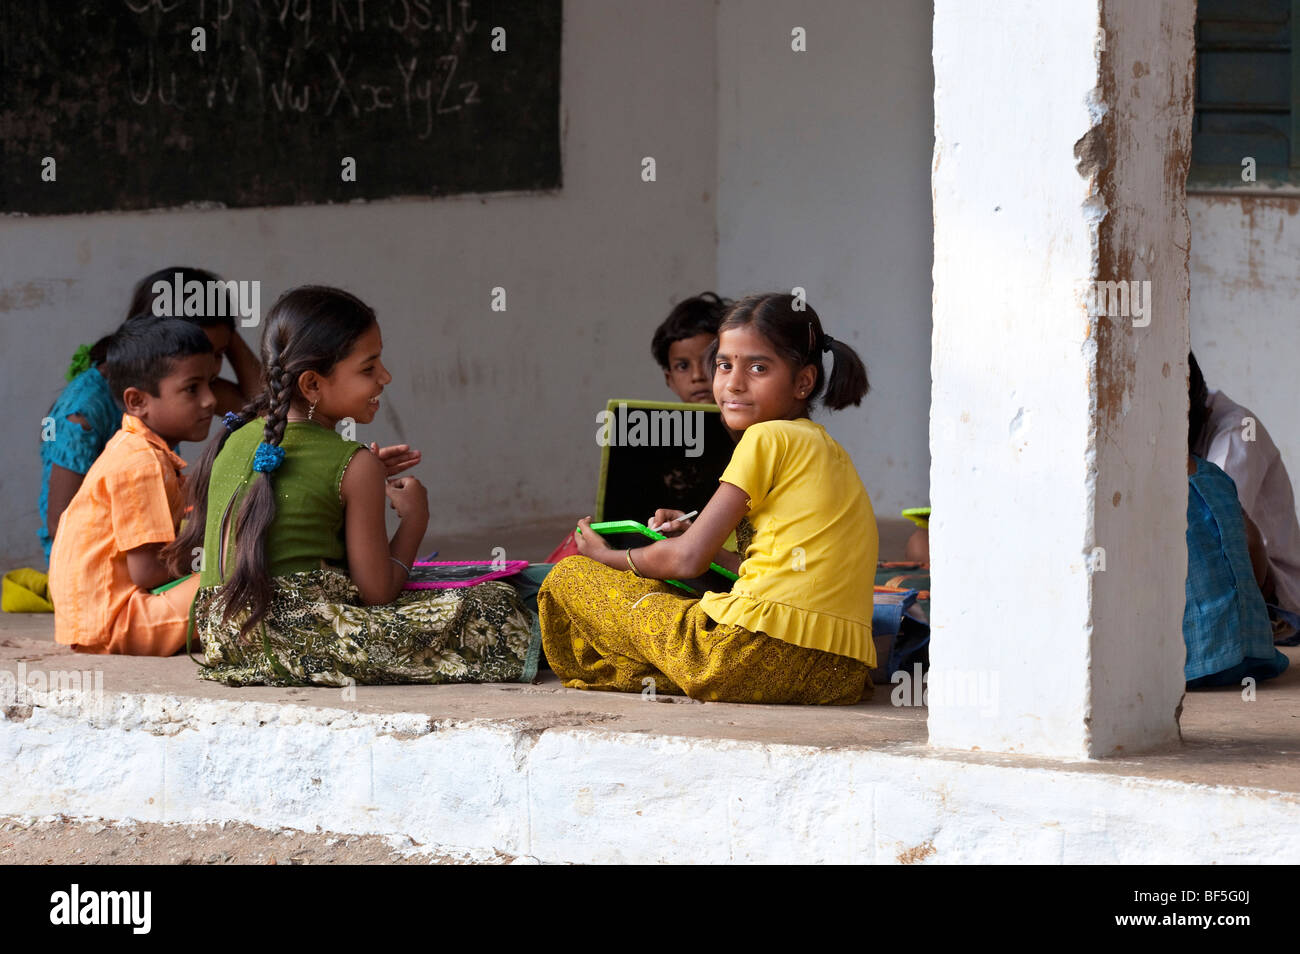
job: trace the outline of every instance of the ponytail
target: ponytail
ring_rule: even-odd
[[[839,410],[850,405],[860,405],[862,399],[868,392],[870,386],[865,366],[854,348],[839,340],[825,335],[832,362],[831,370],[826,382],[823,404],[831,410]]]

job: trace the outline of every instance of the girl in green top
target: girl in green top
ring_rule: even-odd
[[[404,445],[380,449],[341,439],[334,429],[338,421],[372,422],[389,375],[381,360],[382,337],[373,311],[354,296],[336,289],[306,286],[285,293],[268,313],[261,344],[263,392],[238,415],[230,414],[188,483],[193,510],[181,535],[165,552],[179,572],[190,569],[195,554],[200,555],[200,587],[192,608],[192,623],[205,648],[203,677],[232,685],[349,685],[355,683],[419,683],[532,681],[540,647],[531,616],[509,583],[493,582],[452,590],[403,590],[429,519],[427,491],[413,476],[395,477],[420,459]],[[401,524],[391,540],[385,536],[384,501],[397,511]]]

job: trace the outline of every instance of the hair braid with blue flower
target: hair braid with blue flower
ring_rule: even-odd
[[[187,494],[190,516],[183,524],[176,538],[162,550],[161,557],[175,576],[181,576],[198,571],[200,564],[195,555],[201,553],[205,540],[205,520],[210,476],[214,462],[230,435],[259,414],[265,406],[264,395],[248,403],[238,412],[227,412],[222,419],[223,426],[212,439],[192,472],[187,470]]]
[[[273,473],[283,460],[284,452],[281,447],[295,386],[295,376],[283,363],[286,329],[282,326],[268,332],[263,341],[263,356],[265,360],[266,408],[263,438],[255,453],[252,479],[233,527],[234,538],[242,543],[237,547],[236,578],[226,583],[222,618],[227,624],[242,610],[258,608],[259,602],[249,582],[253,578],[266,575],[266,532],[275,517],[276,504],[273,486]],[[255,617],[265,613],[250,614],[245,623],[249,630]]]
[[[267,378],[271,385],[263,441],[259,447],[270,446],[279,451],[287,423],[287,415],[289,411],[294,388],[294,375],[281,366],[280,355],[272,355],[267,368]]]

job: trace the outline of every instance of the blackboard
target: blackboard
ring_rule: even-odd
[[[559,100],[562,0],[3,0],[0,14],[0,213],[53,214],[211,204],[232,207],[325,203],[415,195],[554,189],[561,185]],[[54,182],[42,181],[45,156],[54,158]],[[344,181],[344,157],[355,159],[355,181]],[[196,52],[194,28],[203,28],[206,51]]]

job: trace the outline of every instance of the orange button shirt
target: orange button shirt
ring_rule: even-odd
[[[83,483],[61,516],[50,556],[49,587],[55,610],[55,640],[82,652],[168,655],[184,644],[184,612],[163,595],[153,595],[131,581],[126,552],[149,543],[168,543],[174,539],[184,508],[184,478],[179,472],[187,463],[170,449],[165,441],[134,415],[123,414],[121,430],[114,435],[84,477]]]

